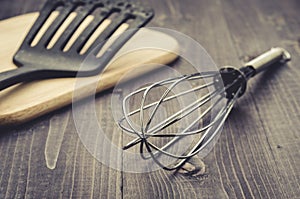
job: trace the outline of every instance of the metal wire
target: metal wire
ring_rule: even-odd
[[[220,73],[212,71],[214,72],[199,73],[163,80],[150,85],[131,93],[124,98],[122,106],[124,116],[119,122],[119,126],[126,132],[136,135],[137,137],[122,148],[128,149],[135,145],[140,143],[140,153],[142,158],[147,159],[152,158],[157,164],[165,169],[170,170],[178,169],[182,165],[190,158],[205,149],[209,143],[213,140],[218,133],[235,103],[241,88],[235,94],[232,98],[227,100],[226,105],[220,109],[214,118],[207,124],[201,128],[195,130],[191,130],[195,125],[211,112],[213,108],[217,106],[224,98],[226,90],[235,85],[238,80],[238,78],[231,83],[222,88],[218,88],[216,89],[214,80],[202,85],[200,85],[173,95],[169,96],[170,93],[176,86],[185,81],[190,81],[204,79],[214,78]],[[206,94],[187,106],[181,109],[172,115],[168,117],[154,126],[150,127],[154,117],[162,103],[165,103],[171,100],[204,89],[208,89],[213,90]],[[215,101],[185,128],[177,133],[163,133],[163,130],[186,117],[196,110],[213,101]],[[167,149],[175,144],[183,138],[187,136],[198,135],[196,134],[201,134],[201,138],[185,152],[179,155],[168,152]],[[146,105],[146,100],[152,89],[160,87],[164,87],[168,86],[167,88],[158,100]],[[127,111],[127,104],[130,99],[140,93],[142,94],[141,104],[139,108],[130,112]],[[161,147],[148,140],[152,137],[168,137],[173,138]],[[158,158],[163,155],[176,159],[171,165],[166,165],[159,160]],[[139,120],[140,126],[137,128],[131,119],[132,116],[139,114]],[[148,120],[145,122],[144,111],[151,108],[153,108]],[[145,148],[149,155],[144,154]]]
[[[254,76],[258,73],[267,69],[273,64],[277,62],[284,63],[291,59],[290,54],[284,49],[276,47],[266,52],[247,63],[242,68],[238,69],[229,66],[222,68],[217,72],[209,72],[192,74],[160,81],[131,93],[124,98],[122,106],[124,116],[119,122],[119,126],[125,131],[136,136],[136,138],[127,144],[123,149],[127,149],[135,145],[140,144],[140,153],[142,158],[146,159],[153,158],[154,162],[163,168],[168,170],[179,169],[187,161],[196,154],[203,154],[210,149],[209,145],[214,141],[238,98],[243,95],[246,89],[248,79]],[[186,105],[178,111],[159,122],[155,126],[151,126],[157,114],[158,110],[163,104],[180,97],[198,91],[210,91],[202,96]],[[174,124],[185,119],[197,110],[202,108],[206,109],[194,119],[190,120],[188,126],[176,133],[165,133],[166,128],[170,127]],[[203,80],[206,83],[170,96],[174,89],[183,82]],[[200,135],[199,140],[190,142],[190,145],[185,142],[180,142],[190,146],[182,152],[179,154],[167,151],[171,146],[182,147],[178,142],[195,135]],[[146,105],[146,99],[150,98],[150,92],[159,87],[167,87],[162,94],[159,99]],[[128,101],[138,94],[142,94],[141,101],[139,108],[130,112],[127,109]],[[170,138],[165,145],[159,146],[149,139],[153,138]],[[134,122],[130,119],[136,115],[139,115],[139,125],[135,126]],[[172,163],[164,163],[160,158],[161,156],[173,159]],[[202,128],[194,129],[195,125],[203,121],[204,124]],[[145,114],[149,108],[153,108],[147,120]],[[205,124],[208,115],[211,116],[210,122]],[[224,100],[226,101],[224,106],[218,109]],[[211,114],[216,107],[217,109],[217,114]]]

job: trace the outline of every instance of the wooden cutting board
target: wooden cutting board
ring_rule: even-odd
[[[0,126],[22,123],[38,117],[42,115],[65,106],[72,103],[72,99],[76,78],[65,78],[63,79],[56,79],[37,81],[29,83],[25,83],[14,86],[0,92]],[[140,73],[145,73],[158,68],[160,64],[166,64],[171,62],[177,58],[177,54],[179,47],[177,41],[168,35],[157,31],[146,29],[142,29],[127,43],[115,57],[119,57],[115,61],[111,62],[106,69],[101,75],[101,81],[97,85],[97,92],[113,87],[123,74],[137,67],[143,67]],[[37,17],[39,13],[31,13],[0,21],[0,58],[1,62],[0,67],[0,72],[16,68],[12,61],[13,55],[18,49],[24,38]],[[87,82],[92,85],[100,78],[90,77]],[[81,99],[95,92],[89,92],[87,88],[87,92],[82,92]],[[129,50],[137,49],[126,54],[126,56],[118,56]],[[144,64],[157,63],[149,67]],[[90,85],[86,85],[81,89],[85,89]],[[142,74],[133,74],[136,76]]]

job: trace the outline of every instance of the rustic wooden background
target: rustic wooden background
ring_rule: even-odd
[[[227,121],[218,143],[213,150],[204,160],[206,167],[205,174],[197,177],[185,176],[162,170],[144,174],[134,174],[115,170],[101,164],[90,155],[78,138],[73,121],[70,106],[14,129],[1,129],[0,140],[0,198],[148,198],[300,198],[300,121],[300,88],[299,84],[300,74],[299,64],[300,60],[300,0],[255,0],[251,1],[235,0],[167,0],[163,1],[149,0],[146,2],[156,10],[156,16],[150,25],[175,29],[188,35],[200,42],[219,65],[231,64],[237,65],[273,46],[285,47],[293,56],[292,62],[273,72],[269,72],[256,78],[251,82],[247,93],[239,102]],[[0,20],[40,9],[45,0],[0,0]],[[110,92],[98,96],[95,103],[101,108],[110,103]],[[115,134],[114,139],[122,139]]]

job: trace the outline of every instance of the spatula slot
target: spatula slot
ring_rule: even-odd
[[[126,31],[130,26],[131,23],[134,23],[135,19],[135,16],[132,16],[128,15],[129,18],[121,24],[109,38],[103,46],[97,54],[96,52],[96,57],[99,58],[103,55],[106,50],[118,39],[120,35]]]
[[[121,13],[115,13],[109,17],[109,18],[104,21],[105,23],[107,20],[111,21],[101,33],[93,36],[94,41],[91,46],[90,46],[88,51],[92,50],[96,50],[93,52],[98,52],[94,55],[96,56],[98,54],[99,56],[99,53],[103,46],[107,43],[110,38],[112,39],[111,41],[116,39],[117,37],[112,38],[114,34],[114,36],[119,35],[127,29],[129,27],[124,23],[129,19],[129,15],[127,16],[123,13],[119,12]],[[97,39],[95,40],[94,38],[96,38]],[[94,48],[98,47],[97,48],[97,49]],[[96,36],[97,36],[97,38],[95,37]]]
[[[76,34],[79,35],[77,34],[81,32],[75,32],[80,30],[77,29],[82,29],[82,27],[79,27],[83,24],[85,24],[90,21],[91,16],[88,15],[95,15],[91,13],[97,10],[101,10],[103,5],[102,3],[98,3],[100,4],[93,5],[89,5],[81,6],[77,7],[75,11],[73,11],[77,14],[76,16],[64,31],[59,39],[55,45],[55,48],[60,51],[65,51],[66,53],[75,41],[77,39]],[[66,19],[65,23],[68,21]]]
[[[31,47],[33,47],[37,45],[42,37],[49,28],[54,21],[59,15],[59,11],[53,11],[55,12],[51,12],[51,13],[42,26],[38,31],[34,38],[30,44]]]
[[[73,12],[69,14],[69,15],[60,27],[52,38],[48,45],[47,44],[47,49],[51,49],[56,43],[61,36],[75,18],[77,16],[77,12]]]
[[[124,33],[127,35],[123,37],[125,38],[131,34],[133,32],[137,31],[137,29],[135,30],[131,30],[130,32],[126,33],[125,32],[129,29],[140,23],[139,19],[134,15],[130,13],[125,13],[126,17],[124,19],[120,24],[116,26],[115,30],[110,33],[112,34],[107,37],[109,38],[105,40],[100,43],[95,42],[91,50],[95,50],[95,52],[98,52],[94,55],[98,58],[99,58],[104,55],[105,51],[106,51],[111,47],[113,46],[116,41],[120,38],[121,40],[123,39],[119,37]],[[98,49],[93,49],[93,48],[97,48]],[[119,41],[117,42],[121,42],[123,41]]]
[[[114,9],[108,14],[107,15],[103,21],[96,26],[91,32],[89,36],[87,36],[87,40],[82,47],[80,46],[79,45],[78,51],[81,55],[85,54],[99,37],[111,23],[114,19],[120,15],[120,10],[116,9]],[[92,14],[98,17],[101,12],[93,12]]]
[[[108,27],[111,22],[111,20],[107,19],[103,21],[97,28],[90,37],[83,47],[80,51],[81,56],[82,55],[86,53],[89,49],[91,46],[96,40],[104,30]]]
[[[68,19],[70,19],[69,16],[72,11],[78,6],[71,5],[67,6],[67,7],[61,4],[57,4],[57,7],[53,7],[52,10],[47,18],[42,24],[33,40],[29,46],[33,47],[37,45],[42,45],[42,47],[46,47],[46,48],[50,49],[51,46],[55,44],[55,38],[53,41],[53,38],[59,30],[65,29],[69,23],[65,24],[63,23]],[[45,14],[46,13],[41,13],[41,15]],[[51,43],[50,45],[48,44]]]
[[[63,52],[66,52],[70,50],[70,49],[81,34],[88,26],[94,19],[94,16],[92,15],[88,15],[83,21],[77,29],[73,34],[69,41],[68,41],[66,45],[63,49]]]
[[[128,2],[114,2],[114,5],[106,6],[112,2],[102,2],[101,2],[93,0],[95,1],[75,1],[70,4],[70,2],[57,1],[55,6],[57,6],[43,25],[31,44],[32,48],[40,43],[45,46],[46,49],[50,50],[56,46],[64,52],[68,52],[72,48],[81,55],[83,55],[98,45],[99,49],[97,56],[100,56],[104,51],[100,49],[105,45],[107,47],[123,32],[131,26],[131,24],[135,25],[134,22],[136,12],[141,12],[135,10],[135,6]],[[113,37],[108,44],[105,44],[110,37]]]
[[[136,32],[141,27],[148,23],[153,16],[153,12],[147,17],[140,11],[145,9],[132,1],[113,0],[108,2],[107,0],[48,0],[39,15],[19,49],[13,57],[13,62],[18,66],[28,66],[21,79],[15,76],[2,89],[10,86],[16,83],[30,81],[38,79],[61,77],[75,77],[80,71],[80,75],[85,76],[95,75],[102,71],[113,57],[120,49]],[[85,68],[80,68],[82,63],[93,49],[93,56],[101,56],[97,60],[97,64],[91,65]],[[37,76],[31,77],[27,72],[37,72]],[[125,34],[120,34],[129,29]]]
[[[87,11],[85,6],[84,5],[84,4],[79,2],[74,8],[75,8],[75,10],[69,14],[69,15],[64,21],[59,28],[47,46],[47,49],[51,49],[59,40],[60,37],[64,34],[65,34],[65,38],[69,38],[68,35],[69,35],[77,29],[81,21],[89,12],[90,11]],[[103,4],[99,4],[96,6],[103,6]],[[76,18],[78,22],[74,22],[75,18]],[[82,16],[77,17],[79,13]],[[71,26],[71,23],[73,23],[73,26]],[[60,41],[63,41],[67,39],[64,39]]]
[[[117,30],[113,33],[103,46],[100,50],[96,55],[97,58],[100,58],[109,47],[117,40],[119,36],[127,30],[129,26],[127,23],[123,23],[123,24],[119,26]]]

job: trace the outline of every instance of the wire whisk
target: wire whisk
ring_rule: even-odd
[[[136,138],[123,147],[124,151],[140,143],[140,151],[141,157],[145,159],[152,158],[158,165],[167,170],[172,170],[181,168],[190,158],[198,154],[202,157],[209,152],[216,141],[220,133],[224,123],[238,98],[242,96],[246,90],[248,80],[260,72],[270,68],[276,63],[287,63],[291,58],[290,54],[283,48],[276,47],[264,53],[247,63],[240,69],[231,66],[222,68],[218,71],[210,71],[186,75],[178,77],[163,80],[143,87],[125,96],[122,106],[123,116],[118,123],[121,129],[128,133],[133,134]],[[140,98],[140,104],[134,110],[130,110],[131,99],[135,99]],[[180,101],[185,96],[190,100],[186,103],[180,103]],[[174,99],[179,102],[175,104]],[[154,94],[157,98],[152,98]],[[162,115],[166,116],[162,119]],[[173,126],[177,124],[176,128]]]

